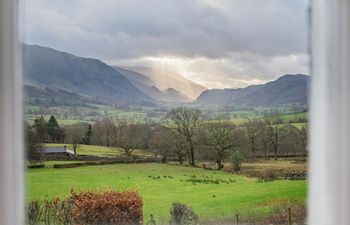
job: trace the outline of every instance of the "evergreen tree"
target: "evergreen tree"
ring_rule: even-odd
[[[54,142],[58,142],[62,139],[61,138],[62,133],[58,123],[56,119],[52,114],[47,124],[47,132],[50,139],[50,141]]]
[[[88,128],[87,132],[86,130],[85,137],[83,139],[83,143],[89,145],[91,144],[92,128],[92,127],[89,123]]]

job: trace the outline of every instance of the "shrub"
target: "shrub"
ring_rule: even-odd
[[[42,203],[38,201],[32,201],[28,203],[26,209],[26,220],[28,225],[35,225],[39,223],[42,213]]]
[[[72,223],[71,216],[71,203],[70,199],[62,200],[55,198],[50,200],[47,199],[43,201],[36,201],[36,200],[28,202],[26,208],[26,224],[30,225],[45,224],[51,224],[68,225]]]
[[[116,225],[135,225],[143,223],[143,215],[142,208],[143,204],[141,196],[136,192],[117,192],[109,191],[100,193],[92,192],[82,192],[79,194],[72,192],[72,212],[73,224],[80,225],[107,225],[111,224]]]
[[[277,179],[278,175],[277,176],[277,171],[276,171],[272,169],[263,169],[259,170],[248,170],[244,171],[244,174],[249,177],[253,177],[258,178],[258,182],[272,181],[276,179]]]
[[[68,225],[72,223],[72,216],[71,212],[72,206],[72,202],[70,198],[63,200],[61,200],[57,198],[51,200],[52,208],[52,217],[53,221],[56,221],[56,223],[64,225]]]
[[[241,173],[241,167],[242,163],[244,160],[244,156],[241,152],[237,151],[234,151],[232,154],[231,159],[233,170],[236,173]]]
[[[30,169],[44,168],[45,168],[45,165],[43,164],[39,164],[35,165],[28,165],[27,168]]]
[[[277,177],[277,176],[276,172],[272,169],[266,169],[262,172],[264,172],[263,175],[263,179],[266,181],[272,181],[276,179]]]
[[[288,172],[284,173],[284,179],[289,180],[305,180],[307,177],[307,172],[305,171],[299,171],[301,172],[294,171],[290,171],[292,172]]]
[[[171,218],[170,223],[172,225],[197,225],[199,221],[198,222],[198,217],[191,208],[185,205],[186,204],[177,203],[173,203],[171,208],[170,211]]]

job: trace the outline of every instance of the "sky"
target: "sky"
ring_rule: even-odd
[[[258,84],[273,80],[285,74],[309,74],[308,39],[309,35],[308,18],[308,0],[302,0],[73,0],[21,0],[21,15],[22,42],[50,47],[84,57],[97,58],[111,65],[126,66],[147,66],[155,68],[165,68],[173,71],[208,88],[235,88]]]

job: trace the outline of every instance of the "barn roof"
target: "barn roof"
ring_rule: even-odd
[[[63,153],[73,154],[74,156],[74,151],[71,150],[63,146],[56,146],[54,147],[44,147],[43,149],[43,153],[46,154]]]

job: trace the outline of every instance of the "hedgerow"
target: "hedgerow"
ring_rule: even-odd
[[[142,208],[143,204],[141,196],[136,192],[127,191],[125,192],[116,192],[110,191],[99,193],[91,191],[88,191],[77,194],[73,192],[71,197],[72,201],[72,212],[73,224],[80,225],[107,225],[111,224],[116,225],[137,225],[143,223],[143,213]]]

